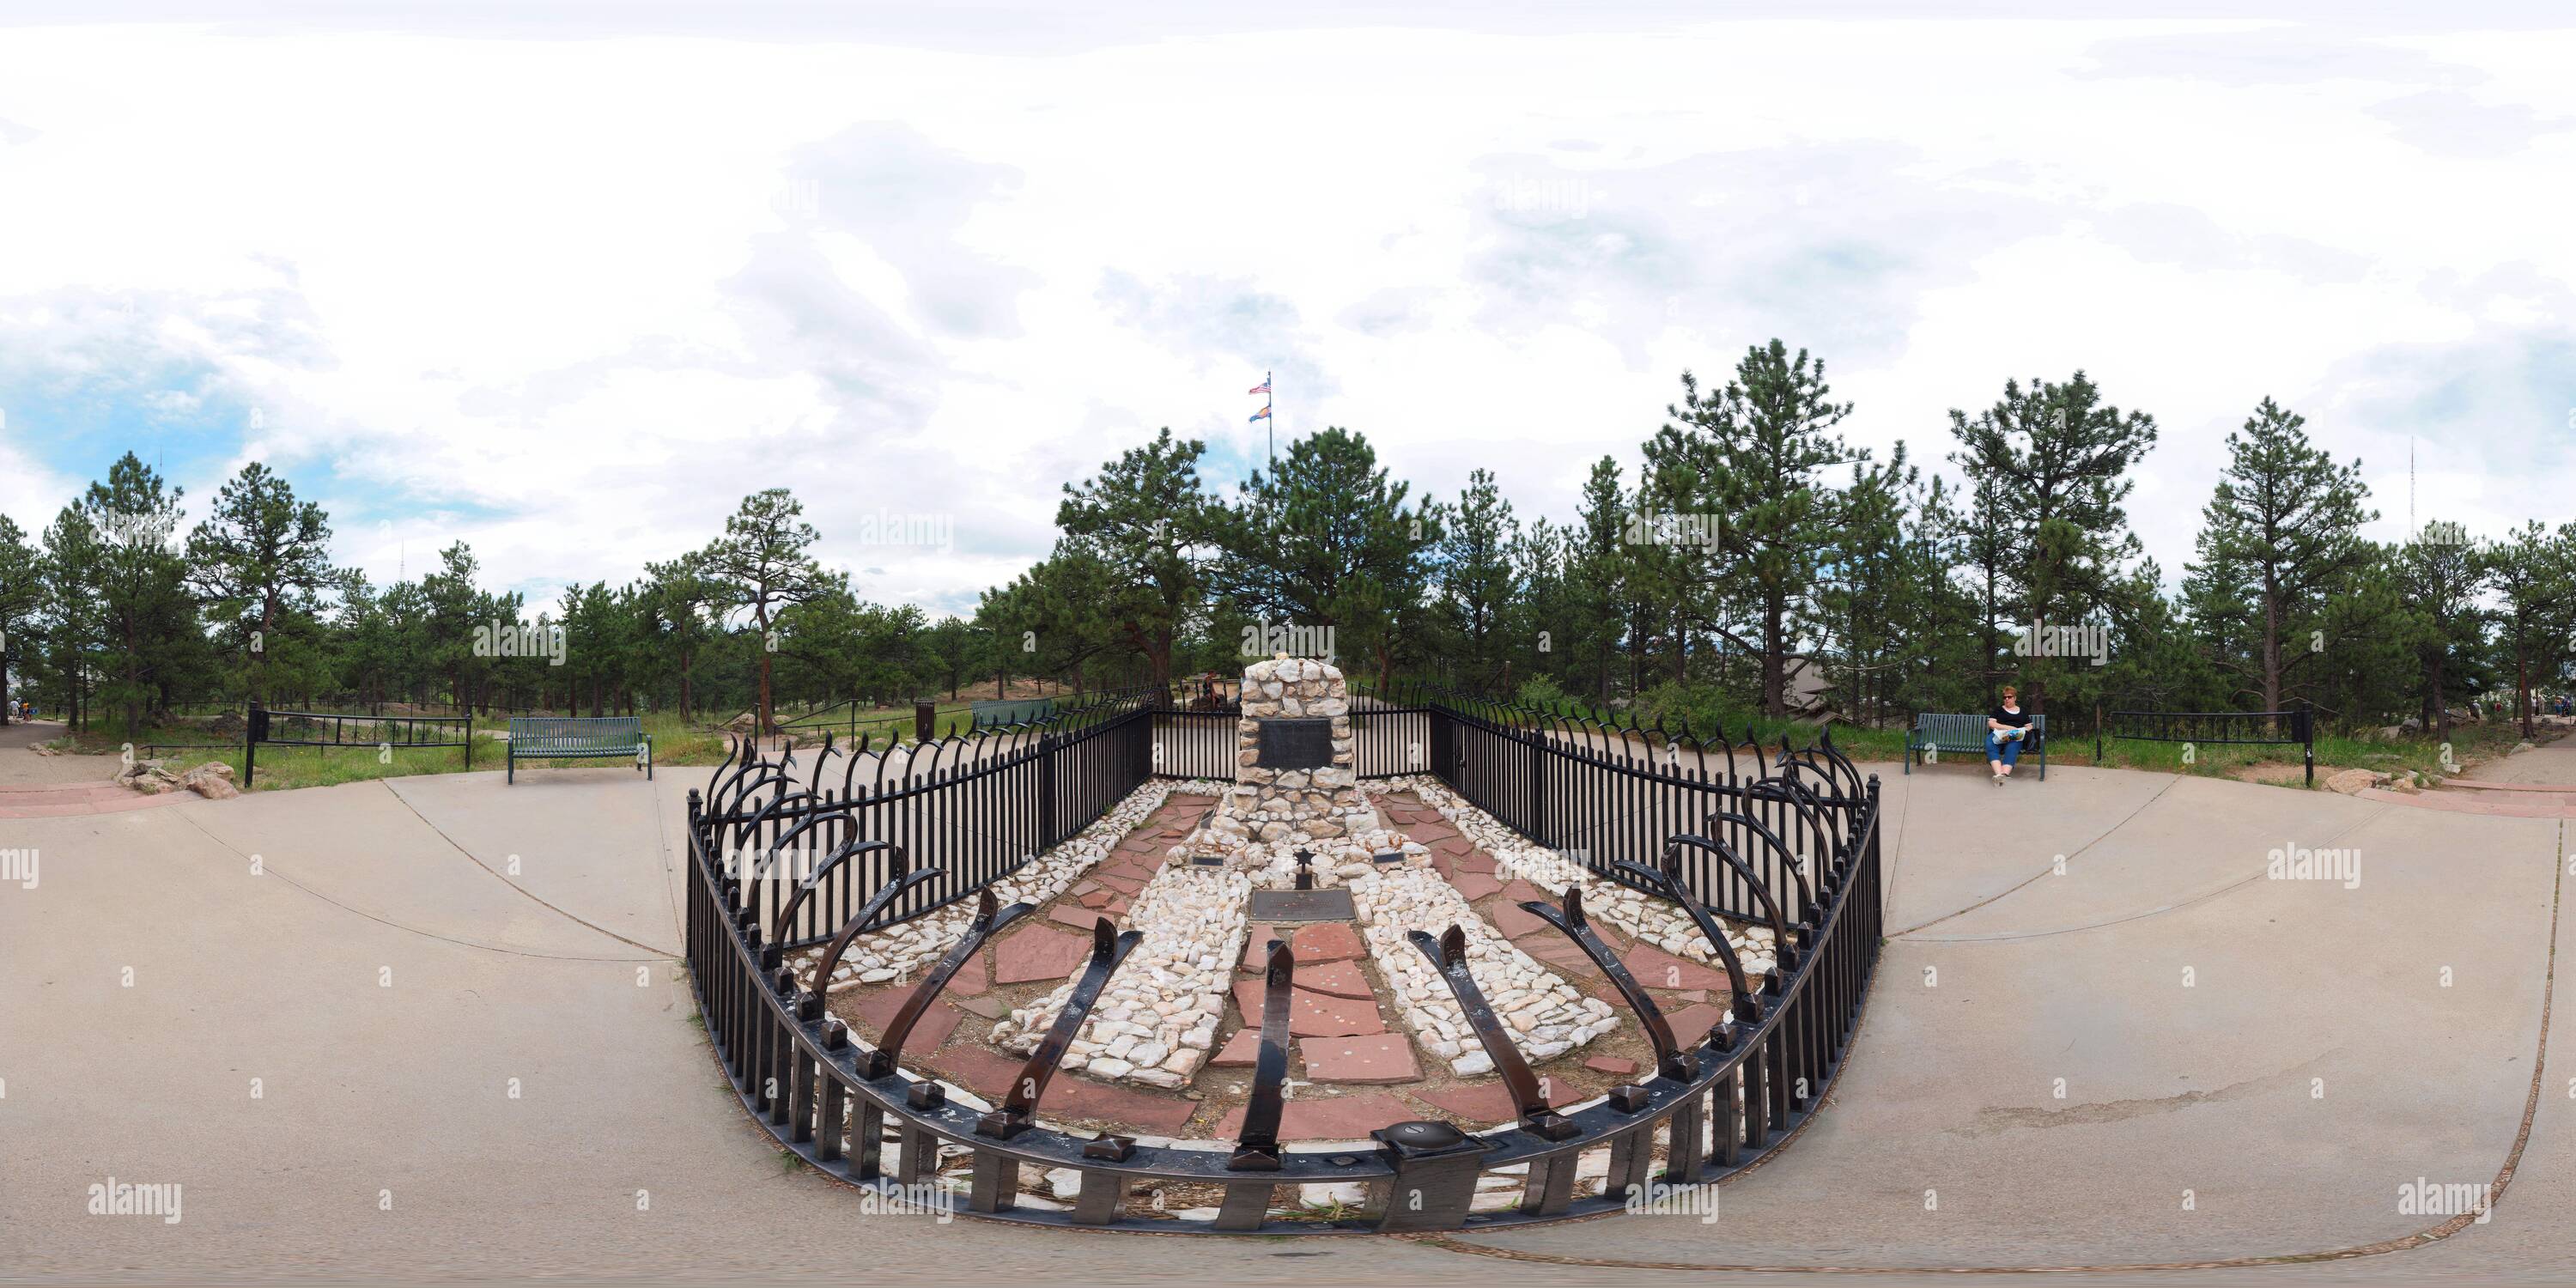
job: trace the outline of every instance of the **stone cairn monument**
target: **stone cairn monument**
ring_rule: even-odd
[[[1257,887],[1286,888],[1295,881],[1297,851],[1309,852],[1314,884],[1325,888],[1369,873],[1377,860],[1427,866],[1429,852],[1387,828],[1358,787],[1351,712],[1344,673],[1328,663],[1279,655],[1244,670],[1234,784],[1201,827],[1171,852],[1173,861],[1245,871]]]

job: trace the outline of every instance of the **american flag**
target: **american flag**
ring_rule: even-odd
[[[1261,384],[1248,390],[1248,394],[1270,395],[1271,391],[1270,379],[1266,378]]]

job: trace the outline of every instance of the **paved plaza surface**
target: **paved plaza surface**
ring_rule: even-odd
[[[2310,1282],[2576,1278],[2576,1051],[2548,1011],[2568,820],[2455,813],[2221,780],[2066,767],[1997,789],[1973,766],[1884,766],[1889,941],[1850,1061],[1827,1109],[1776,1158],[1724,1186],[1721,1217],[1618,1217],[1498,1235],[1219,1239],[1057,1232],[859,1212],[857,1192],[783,1158],[723,1083],[677,965],[685,796],[705,770],[546,769],[406,778],[105,813],[9,818],[4,843],[41,856],[35,888],[0,887],[10,986],[0,998],[0,1277],[201,1281],[221,1277],[833,1279],[896,1282],[1684,1282],[1717,1267],[1774,1268],[1729,1278],[1813,1282],[1819,1267],[1901,1272],[2157,1266],[2385,1252],[2356,1259],[2087,1274],[2093,1282]],[[2401,1183],[2492,1185],[2510,1164],[2510,1185],[2486,1222],[2410,1247],[2445,1218],[2400,1212]],[[87,1214],[88,1187],[109,1180],[184,1185],[184,1219]],[[0,786],[79,780],[11,732],[0,733]],[[2576,783],[2576,751],[2543,748],[2506,763],[2540,782]],[[2270,879],[2273,851],[2344,867],[2322,877]]]

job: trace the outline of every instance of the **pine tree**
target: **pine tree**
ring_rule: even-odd
[[[802,520],[802,506],[786,488],[770,488],[746,497],[736,513],[727,519],[725,533],[702,551],[702,567],[718,584],[726,611],[748,611],[758,652],[757,728],[764,734],[775,732],[772,701],[773,656],[778,643],[771,628],[780,610],[812,598],[826,589],[823,571],[808,551],[820,537],[814,526]]]
[[[1175,643],[1206,596],[1217,535],[1215,505],[1203,490],[1195,467],[1206,448],[1199,440],[1176,440],[1166,427],[1153,442],[1125,452],[1085,484],[1066,484],[1056,519],[1063,540],[1097,557],[1113,581],[1103,610],[1135,652],[1146,658],[1152,683],[1167,689],[1172,680]]]
[[[2124,563],[2142,553],[2141,543],[2129,529],[2123,503],[2134,485],[2129,472],[2155,443],[2153,417],[2104,404],[2096,386],[2080,370],[2062,385],[2036,379],[2027,389],[2008,379],[2002,398],[1972,420],[1961,410],[1950,411],[1952,432],[1962,447],[1951,456],[1977,489],[1977,523],[1992,526],[1997,542],[1998,598],[2027,614],[2035,637],[2052,623],[2073,624],[2107,609],[2113,588],[2125,575]],[[2033,658],[2027,689],[2032,710],[2044,711],[2049,677],[2064,668]],[[1989,622],[2002,602],[1989,605]]]
[[[2368,556],[2358,528],[2379,516],[2364,505],[2369,495],[2358,460],[2340,466],[2303,433],[2304,419],[2266,398],[2227,444],[2231,458],[2206,509],[2197,547],[2201,560],[2194,570],[2209,592],[2237,582],[2252,596],[2249,615],[2254,651],[2247,664],[2258,683],[2262,711],[2282,711],[2287,673],[2315,655],[2313,650],[2284,650],[2289,628],[2315,613],[2320,598]],[[2220,595],[2203,593],[2206,611],[2226,612]]]
[[[248,654],[248,695],[253,702],[268,701],[271,662],[284,640],[283,614],[308,615],[334,574],[327,552],[331,533],[326,514],[314,502],[297,503],[292,487],[259,462],[252,462],[219,488],[210,513],[188,538],[191,587],[201,593]]]
[[[33,655],[30,647],[32,619],[44,600],[43,560],[14,520],[0,514],[0,726],[8,725],[15,702],[7,679],[13,671],[23,674],[27,659]]]

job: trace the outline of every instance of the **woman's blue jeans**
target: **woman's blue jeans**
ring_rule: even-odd
[[[1990,732],[1989,741],[1989,758],[2009,766],[2017,765],[2017,760],[2024,744],[2024,739],[2005,739],[1999,734]]]

